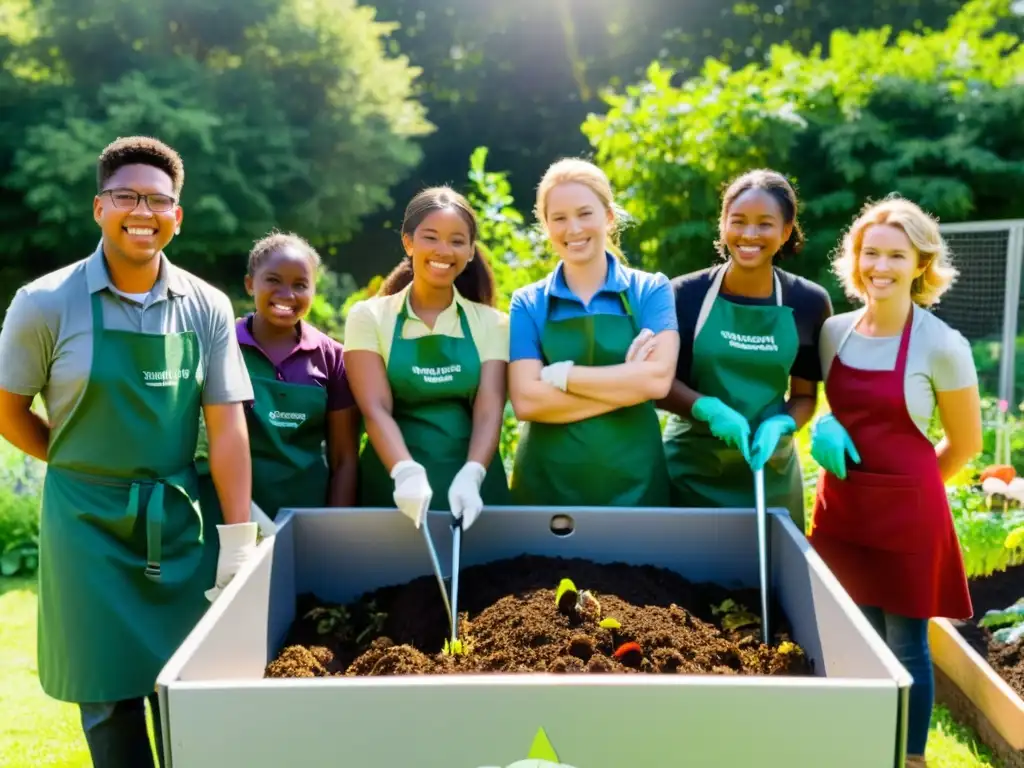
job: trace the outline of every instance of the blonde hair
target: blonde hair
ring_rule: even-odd
[[[954,283],[959,273],[952,264],[949,249],[940,232],[937,220],[911,201],[894,194],[879,202],[867,204],[843,237],[841,248],[832,266],[848,297],[855,300],[865,300],[866,292],[857,267],[864,236],[869,227],[883,224],[898,227],[905,233],[917,254],[919,267],[924,267],[924,271],[911,282],[911,301],[923,307],[930,307],[938,303],[941,297]]]
[[[547,230],[547,199],[552,189],[561,184],[568,183],[577,183],[585,185],[598,197],[605,209],[612,213],[613,220],[608,232],[608,249],[621,263],[626,261],[620,246],[620,231],[629,215],[615,202],[612,188],[608,177],[599,167],[588,161],[576,158],[566,158],[555,162],[547,169],[538,186],[534,213],[539,223]]]

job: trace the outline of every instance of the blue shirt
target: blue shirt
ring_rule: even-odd
[[[525,359],[543,360],[541,345],[542,330],[547,320],[558,321],[586,315],[626,315],[620,295],[624,291],[639,330],[646,327],[655,333],[667,330],[679,330],[673,292],[666,276],[660,273],[649,273],[626,266],[607,253],[608,271],[605,283],[587,305],[570,290],[565,281],[561,262],[548,277],[514,291],[510,304],[510,362]]]

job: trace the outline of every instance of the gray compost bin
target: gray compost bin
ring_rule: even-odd
[[[814,663],[815,676],[517,674],[293,679],[263,679],[264,666],[277,655],[296,613],[296,596],[311,591],[324,600],[347,602],[370,590],[433,574],[422,536],[397,510],[305,509],[281,511],[278,530],[226,589],[162,671],[158,683],[169,768],[505,768],[525,759],[541,728],[564,766],[581,768],[903,768],[908,676],[782,509],[769,514],[772,588],[792,627],[792,636]],[[526,553],[666,567],[693,581],[713,581],[727,587],[756,586],[759,578],[754,510],[559,508],[558,513],[571,515],[572,533],[555,535],[552,509],[503,507],[487,510],[463,537],[463,568]],[[430,524],[443,563],[451,563],[447,516],[432,514]]]

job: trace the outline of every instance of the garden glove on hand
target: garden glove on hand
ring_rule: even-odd
[[[691,412],[695,419],[708,423],[711,433],[727,444],[740,450],[745,460],[750,463],[750,450],[749,445],[750,429],[749,424],[744,417],[717,398],[705,396],[698,399],[692,407]]]
[[[255,522],[217,525],[220,548],[216,570],[215,586],[205,592],[207,599],[212,603],[234,577],[248,559],[255,555],[257,535],[260,526]]]
[[[646,328],[641,330],[628,349],[625,358],[625,362],[644,361],[651,353],[655,349],[654,334],[652,330]]]
[[[486,469],[479,463],[471,461],[465,464],[454,477],[448,492],[449,506],[454,517],[462,521],[462,529],[467,531],[482,511],[483,503],[480,493],[480,488],[486,474]]]
[[[540,379],[556,387],[564,392],[567,391],[567,382],[569,371],[573,365],[573,361],[564,361],[542,367]]]
[[[755,435],[752,446],[750,467],[755,471],[761,470],[774,453],[782,437],[793,433],[796,429],[795,420],[787,414],[779,414],[764,421],[759,427]]]
[[[411,460],[404,460],[396,463],[392,469],[390,475],[395,484],[393,496],[397,508],[414,522],[417,529],[424,523],[432,496],[432,490],[429,484],[425,469],[421,464]]]
[[[832,473],[842,480],[846,478],[846,467],[845,456],[847,452],[854,463],[860,463],[861,459],[850,437],[845,429],[832,414],[828,413],[817,420],[812,430],[811,455],[825,470]]]

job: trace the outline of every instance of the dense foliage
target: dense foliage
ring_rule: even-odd
[[[915,199],[945,221],[1014,216],[1024,187],[1024,147],[1018,139],[1024,114],[1024,51],[1017,36],[997,29],[1010,14],[1008,0],[973,0],[939,32],[904,32],[894,38],[888,29],[833,32],[827,56],[817,49],[805,55],[789,44],[773,47],[766,63],[735,69],[709,59],[698,76],[676,85],[673,71],[652,63],[644,81],[607,96],[608,113],[589,117],[583,128],[637,223],[628,239],[646,267],[676,274],[711,264],[722,186],[733,176],[753,167],[772,166],[794,179],[802,198],[808,247],[792,268],[829,285],[838,303],[842,297],[827,272],[827,255],[835,246],[841,232],[865,201],[896,191]]]

